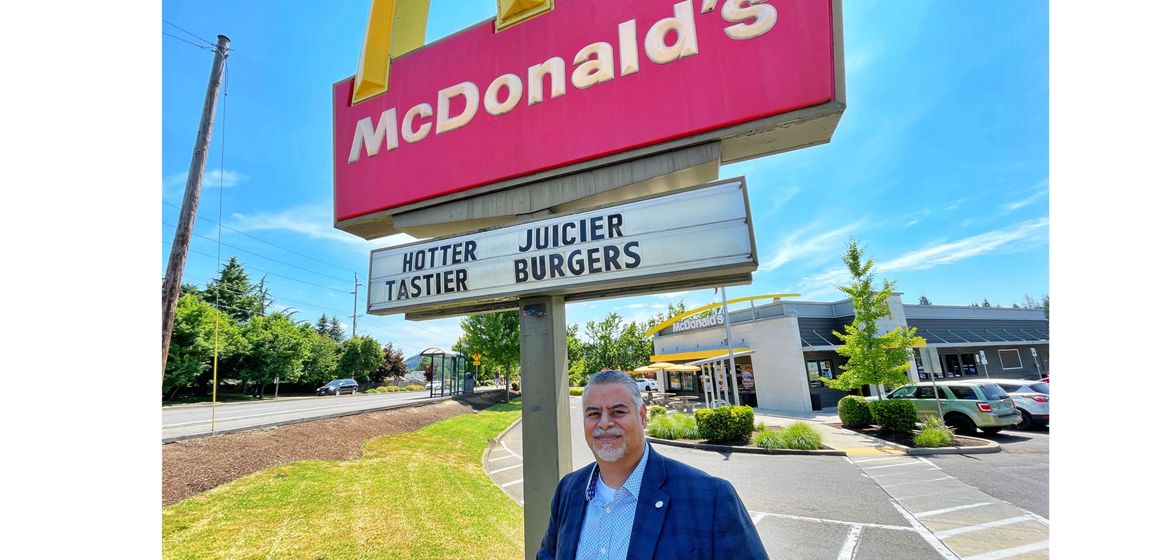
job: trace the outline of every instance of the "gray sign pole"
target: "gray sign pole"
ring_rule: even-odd
[[[534,560],[549,521],[551,503],[558,481],[572,470],[567,367],[565,302],[562,296],[527,297],[520,300],[520,353],[523,382],[522,434],[525,558]]]

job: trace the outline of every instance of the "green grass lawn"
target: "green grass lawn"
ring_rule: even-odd
[[[341,462],[311,461],[293,463],[261,471],[167,507],[162,510],[162,557],[175,559],[282,558],[313,559],[392,558],[521,558],[523,553],[522,509],[487,477],[480,462],[487,443],[520,416],[521,404],[515,400],[475,414],[467,414],[441,421],[414,432],[383,437],[365,442],[361,459]]]

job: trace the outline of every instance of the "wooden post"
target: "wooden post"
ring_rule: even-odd
[[[181,288],[181,280],[185,265],[187,251],[196,216],[199,197],[211,135],[221,78],[230,40],[225,35],[219,35],[208,86],[205,96],[201,120],[187,178],[184,197],[173,242],[163,286],[162,349],[162,364],[160,381],[164,377],[175,314]]]

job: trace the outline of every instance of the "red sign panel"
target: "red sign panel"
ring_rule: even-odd
[[[836,95],[832,4],[831,0],[685,0],[646,0],[611,2],[558,0],[553,11],[497,33],[491,20],[393,60],[388,92],[355,105],[352,101],[353,78],[343,80],[333,87],[334,123],[335,220],[342,221],[518,177],[731,126],[833,101]]]

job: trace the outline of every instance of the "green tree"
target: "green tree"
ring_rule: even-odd
[[[927,296],[921,295],[919,300],[919,304],[922,305],[932,305],[931,301],[926,297]]]
[[[988,308],[992,307],[991,303],[988,300],[988,298],[983,298],[983,302],[980,307],[987,308]]]
[[[314,325],[314,329],[318,334],[327,335],[329,327],[329,320],[326,314],[323,312]]]
[[[238,323],[243,323],[256,316],[262,315],[263,309],[262,296],[256,293],[256,286],[252,285],[243,266],[242,266],[233,255],[220,271],[219,275],[208,283],[204,292],[204,298],[210,303],[215,304]]]
[[[626,350],[623,356],[619,361],[619,369],[630,370],[650,363],[650,358],[653,353],[652,339],[646,337],[645,333],[649,327],[650,322],[638,323],[634,321],[627,324],[621,332],[617,347]]]
[[[510,374],[515,372],[520,360],[519,335],[519,311],[505,311],[501,312],[470,315],[459,321],[463,333],[451,349],[467,356],[477,353],[481,355],[482,367],[484,371],[494,371],[500,368]]]
[[[378,370],[384,358],[381,345],[376,339],[368,336],[359,336],[345,341],[342,345],[341,355],[338,367],[338,374],[352,378],[362,383],[369,382]]]
[[[309,328],[310,332],[305,335],[308,340],[308,351],[303,366],[304,375],[303,382],[316,386],[322,385],[335,378],[340,358],[340,345],[326,334],[319,333],[315,329]]]
[[[243,342],[238,329],[231,318],[220,312],[194,294],[188,294],[180,298],[177,307],[166,370],[163,380],[163,391],[172,397],[181,389],[189,386],[211,370],[216,344],[215,324],[218,319],[218,348],[221,360],[242,350]]]
[[[619,315],[614,312],[610,312],[600,321],[589,321],[585,324],[584,331],[585,340],[584,353],[585,369],[589,374],[604,369],[617,369],[621,354],[619,347],[620,333],[623,321]]]
[[[873,258],[863,259],[863,252],[854,239],[849,241],[843,260],[852,278],[852,283],[838,287],[851,298],[854,310],[854,321],[845,326],[845,333],[832,332],[844,342],[836,351],[847,358],[847,362],[841,366],[842,373],[835,379],[820,378],[830,387],[838,390],[853,391],[865,385],[898,385],[907,383],[911,347],[924,342],[915,334],[917,329],[898,327],[882,335],[877,334],[877,320],[891,315],[888,300],[894,291],[895,283],[884,280],[882,289],[876,290],[873,270],[875,264]]]
[[[345,327],[334,314],[329,322],[327,334],[335,341],[339,343],[343,342],[347,339]]]
[[[382,379],[389,377],[400,380],[407,372],[403,354],[401,350],[394,347],[393,343],[388,341],[382,350],[383,354],[383,359],[378,371],[378,376]]]
[[[1048,294],[1044,294],[1041,299],[1041,305],[1044,311],[1045,318],[1049,321],[1050,317],[1050,298]]]
[[[265,385],[273,382],[275,377],[279,377],[282,383],[294,383],[302,381],[305,362],[309,356],[311,340],[306,329],[302,329],[288,316],[282,313],[273,313],[265,316],[254,316],[241,327],[241,332],[248,344],[248,351],[241,356],[238,366],[240,379],[254,388],[261,394]]]
[[[566,341],[568,365],[568,374],[570,386],[579,387],[585,385],[588,376],[591,372],[586,371],[586,364],[584,358],[585,346],[578,336],[579,328],[578,323],[567,326]]]

